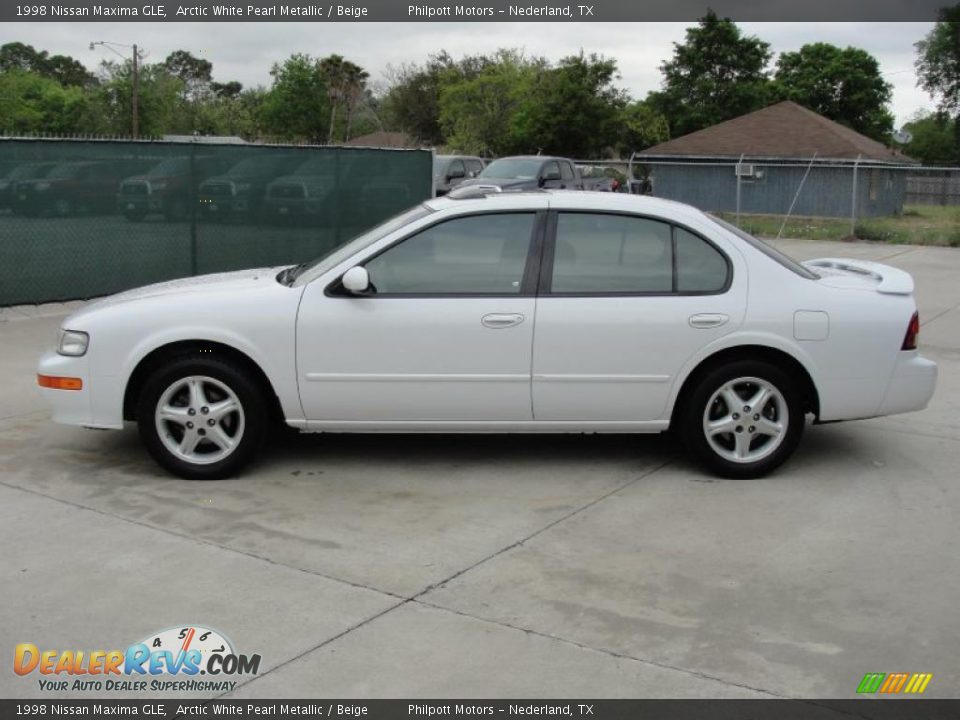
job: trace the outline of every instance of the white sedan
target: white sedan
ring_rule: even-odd
[[[308,432],[677,432],[692,455],[713,472],[730,477],[759,477],[780,465],[797,448],[808,413],[821,423],[922,410],[935,389],[937,366],[917,353],[918,320],[911,276],[895,268],[859,260],[822,259],[800,264],[735,228],[691,207],[657,199],[617,194],[557,192],[499,193],[476,188],[419,205],[309,264],[206,276],[152,285],[92,303],[64,321],[57,349],[41,357],[38,380],[58,422],[114,430],[135,420],[148,451],[166,469],[185,478],[212,479],[233,475],[255,455],[274,419]]]

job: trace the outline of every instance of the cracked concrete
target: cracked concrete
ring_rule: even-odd
[[[53,425],[33,385],[34,362],[74,303],[2,310],[0,372],[6,380],[0,403],[0,540],[8,550],[0,560],[0,625],[8,654],[18,641],[50,648],[121,649],[164,627],[202,623],[226,633],[239,651],[263,656],[260,674],[243,679],[228,697],[851,697],[864,671],[934,672],[927,696],[952,697],[960,693],[955,654],[960,632],[956,460],[959,448],[960,250],[784,241],[782,245],[798,258],[850,255],[880,260],[914,272],[923,323],[921,346],[941,367],[940,386],[931,406],[922,413],[809,429],[796,457],[775,476],[759,481],[717,481],[689,464],[669,440],[655,436],[436,437],[432,436],[308,436],[279,439],[252,469],[236,480],[194,484],[164,475],[142,451],[135,430],[96,432]],[[36,677],[21,677],[0,672],[0,697],[41,697]]]

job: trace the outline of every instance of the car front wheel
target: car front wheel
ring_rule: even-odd
[[[262,444],[266,428],[266,409],[262,391],[248,371],[229,360],[209,357],[182,357],[155,371],[146,382],[138,404],[137,417],[141,437],[151,455],[167,470],[186,479],[209,480],[232,476],[250,460]]]
[[[682,434],[686,447],[705,466],[718,475],[734,478],[755,478],[768,474],[784,462],[797,447],[805,424],[803,404],[795,382],[788,374],[765,362],[737,361],[710,371],[698,382],[688,399],[682,422]]]

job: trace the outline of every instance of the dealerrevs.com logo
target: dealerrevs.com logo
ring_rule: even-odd
[[[21,676],[38,675],[39,688],[44,691],[174,691],[230,691],[238,684],[232,677],[257,674],[262,656],[236,653],[230,641],[218,631],[197,625],[162,630],[122,650],[72,650],[42,649],[33,643],[16,644],[14,655],[14,672]]]

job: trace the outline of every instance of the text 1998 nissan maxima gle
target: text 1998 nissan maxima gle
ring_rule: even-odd
[[[911,276],[893,267],[859,260],[820,259],[799,264],[739,230],[688,206],[655,199],[604,193],[480,193],[427,201],[310,264],[227,273],[152,285],[92,303],[64,321],[57,348],[39,361],[39,383],[59,423],[117,429],[134,420],[148,450],[164,468],[185,478],[210,479],[233,475],[256,453],[275,417],[305,432],[678,432],[693,455],[715,474],[754,478],[775,469],[795,450],[808,414],[820,422],[864,418],[923,409],[934,392],[937,368],[917,353],[918,320]]]

